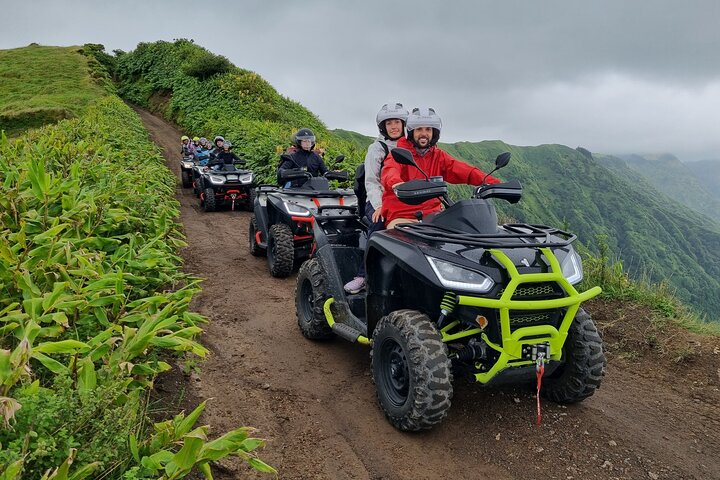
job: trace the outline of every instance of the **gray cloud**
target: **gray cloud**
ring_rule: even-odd
[[[716,60],[720,46],[720,3],[713,0],[683,2],[664,0],[650,2],[546,0],[539,2],[517,1],[383,1],[345,2],[325,0],[169,2],[14,1],[0,0],[0,6],[13,20],[0,33],[0,49],[33,43],[64,45],[101,42],[109,49],[133,49],[138,42],[188,37],[212,51],[226,56],[236,64],[260,73],[283,94],[297,100],[318,114],[332,128],[344,128],[374,134],[373,117],[381,104],[398,98],[407,105],[432,104],[444,118],[444,141],[500,139],[517,144],[562,143],[607,153],[669,151],[685,159],[720,158],[720,129],[716,114],[720,105],[720,63]]]

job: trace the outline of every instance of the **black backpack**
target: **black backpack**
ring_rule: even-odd
[[[367,198],[367,194],[365,186],[365,167],[363,161],[357,168],[355,174],[355,180],[353,189],[356,195],[358,204],[358,211],[362,219],[365,215]],[[381,141],[381,144],[384,150],[385,154],[381,163],[380,171],[382,171],[385,159],[389,153],[389,149],[386,143]]]

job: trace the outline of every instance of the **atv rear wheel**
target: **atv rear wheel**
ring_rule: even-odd
[[[251,255],[258,257],[266,255],[266,250],[259,245],[257,241],[257,223],[255,215],[252,215],[250,219],[249,228],[249,247]]]
[[[325,317],[323,308],[326,300],[331,297],[326,281],[326,273],[321,262],[317,257],[303,263],[298,273],[295,296],[297,319],[301,331],[306,338],[313,340],[329,339],[335,336]]]
[[[442,421],[449,411],[453,392],[451,367],[446,348],[437,329],[427,316],[414,310],[398,310],[382,318],[375,328],[371,353],[372,372],[380,406],[392,425],[403,431],[413,431],[429,429]]]
[[[291,274],[293,268],[294,256],[294,244],[293,235],[289,227],[284,224],[275,224],[270,227],[267,243],[267,255],[270,272],[273,277],[281,278],[286,277]]]
[[[552,375],[543,380],[541,393],[547,398],[552,401],[566,404],[577,403],[594,394],[595,390],[599,388],[604,374],[605,359],[601,338],[591,317],[583,309],[579,309],[569,329],[567,338],[564,346],[563,359],[564,363],[555,370]]]
[[[215,193],[213,189],[208,187],[204,189],[203,195],[204,197],[203,202],[205,212],[211,212],[215,211],[217,207],[216,202]]]
[[[189,172],[185,170],[182,170],[181,174],[182,186],[184,188],[190,188],[192,185],[192,181]]]

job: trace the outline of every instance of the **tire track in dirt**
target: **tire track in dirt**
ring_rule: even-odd
[[[182,251],[186,271],[204,278],[203,291],[193,302],[193,309],[211,318],[201,342],[211,350],[211,356],[200,365],[200,373],[188,376],[187,392],[196,399],[210,399],[202,420],[217,434],[241,425],[257,426],[257,435],[269,441],[261,457],[279,470],[282,479],[482,479],[546,478],[569,479],[637,479],[720,478],[720,466],[715,453],[720,449],[720,413],[717,384],[705,386],[700,400],[693,399],[686,384],[678,384],[676,391],[658,386],[658,378],[644,378],[629,367],[611,362],[601,391],[582,404],[565,407],[544,402],[543,426],[534,427],[535,400],[531,389],[483,389],[472,383],[457,381],[450,416],[433,431],[414,434],[401,433],[388,424],[376,404],[367,348],[342,341],[310,342],[302,336],[296,324],[294,300],[295,275],[285,280],[270,277],[265,259],[250,256],[247,244],[249,212],[202,212],[192,192],[181,189],[178,180],[177,197],[181,204],[181,219],[189,246]],[[166,122],[142,110],[137,110],[155,142],[165,151],[168,167],[178,174],[179,131]],[[265,478],[232,459],[222,460],[216,478]]]

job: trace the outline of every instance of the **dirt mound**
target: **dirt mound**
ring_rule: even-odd
[[[610,360],[601,390],[583,403],[566,407],[544,402],[543,425],[534,426],[535,399],[532,389],[484,389],[474,383],[457,381],[450,416],[433,431],[416,434],[401,433],[390,426],[377,406],[369,368],[369,350],[340,341],[310,342],[301,335],[295,321],[294,294],[295,280],[270,278],[265,259],[250,256],[247,245],[248,213],[233,212],[203,213],[189,190],[182,190],[178,181],[177,197],[182,204],[181,215],[189,246],[183,251],[186,271],[207,278],[193,308],[211,319],[202,342],[213,352],[197,373],[159,382],[167,395],[211,400],[202,419],[217,433],[242,425],[252,425],[270,442],[261,457],[279,470],[282,479],[483,479],[692,479],[720,478],[717,453],[720,449],[720,350],[716,339],[699,337],[664,326],[648,327],[647,312],[610,302],[596,301],[587,306],[603,333]],[[178,173],[177,156],[179,132],[162,120],[139,111],[155,141],[167,152],[168,166]],[[231,460],[224,460],[215,478],[266,478]]]

